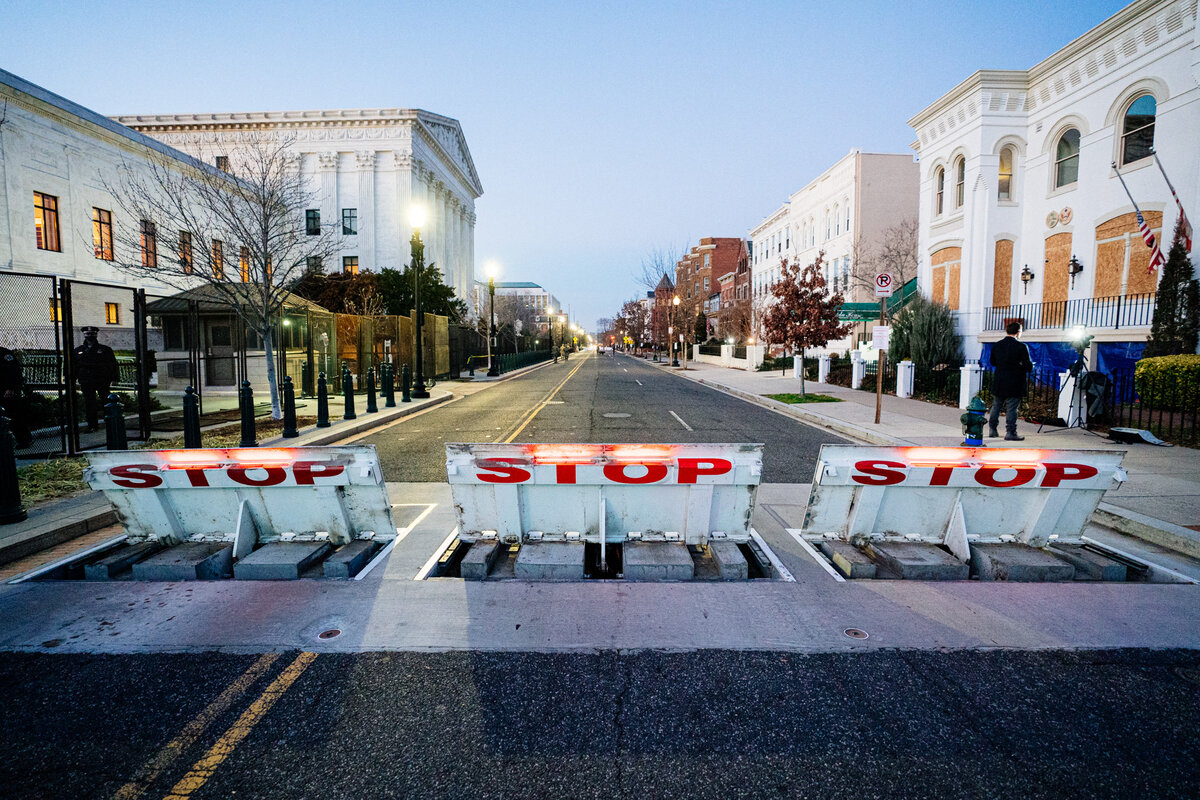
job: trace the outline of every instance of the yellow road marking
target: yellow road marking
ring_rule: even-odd
[[[221,694],[186,725],[180,733],[157,753],[154,758],[147,762],[133,779],[120,788],[114,795],[114,800],[134,800],[142,795],[147,787],[189,747],[198,739],[212,722],[222,713],[278,659],[278,653],[268,653],[260,657],[236,680],[225,689]]]
[[[578,371],[590,357],[590,353],[576,366],[571,371],[547,396],[540,401],[519,421],[519,425],[510,435],[501,437],[496,440],[497,443],[511,443],[536,416],[555,396],[562,388]]]
[[[183,800],[202,787],[220,765],[249,734],[253,728],[317,657],[317,653],[305,652],[299,655],[264,691],[208,751],[174,787],[164,800]]]

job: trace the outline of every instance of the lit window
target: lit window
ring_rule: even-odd
[[[112,228],[111,211],[93,207],[93,235],[95,258],[109,261],[113,261]]]
[[[965,200],[965,159],[960,157],[956,164],[955,208],[961,208]]]
[[[60,299],[53,298],[49,298],[50,318],[52,322],[62,322],[62,312]]]
[[[34,191],[36,245],[37,249],[60,252],[61,248],[59,233],[57,202],[59,198]]]
[[[113,325],[119,324],[120,318],[120,308],[118,303],[110,302],[105,302],[105,318],[106,324]]]
[[[944,208],[944,195],[945,173],[944,168],[939,167],[935,173],[935,215],[942,215]]]
[[[343,259],[343,272],[352,275],[357,275],[359,270],[358,257],[356,256],[345,256]]]
[[[150,268],[155,268],[157,265],[157,252],[156,229],[155,224],[148,220],[141,220],[140,226],[141,262],[143,267]]]
[[[307,209],[305,213],[306,217],[306,235],[319,235],[321,231],[320,214],[320,209]]]
[[[239,270],[241,282],[246,283],[250,282],[250,259],[248,247],[241,247],[239,254]]]
[[[343,235],[357,235],[357,209],[353,208],[342,209],[342,231]]]
[[[179,256],[179,262],[185,274],[191,274],[194,266],[192,238],[192,234],[187,231],[180,231],[178,252]]]
[[[218,280],[223,280],[225,276],[223,250],[223,243],[221,240],[213,239],[211,248],[210,259],[211,270],[214,278]]]
[[[1128,164],[1151,155],[1153,149],[1156,112],[1156,99],[1148,94],[1139,97],[1132,102],[1124,117],[1122,135],[1122,164]]]
[[[1013,162],[1013,149],[1010,147],[1006,147],[1001,150],[999,158],[998,199],[1003,200],[1011,200],[1012,196]]]
[[[1080,132],[1076,129],[1072,128],[1063,133],[1057,144],[1055,163],[1055,188],[1060,188],[1076,183],[1078,179],[1080,144]]]

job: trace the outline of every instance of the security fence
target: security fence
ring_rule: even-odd
[[[1035,303],[1029,303],[987,308],[984,313],[984,331],[1002,331],[1009,321],[1020,321],[1025,330],[1062,329],[1080,326],[1091,329],[1119,329],[1123,327],[1150,327],[1157,299],[1155,293],[1136,294]]]

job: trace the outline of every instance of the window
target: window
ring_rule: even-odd
[[[1151,95],[1147,94],[1134,99],[1124,116],[1122,132],[1122,164],[1128,164],[1151,155],[1154,142],[1154,130],[1156,114],[1156,99]]]
[[[250,282],[250,258],[248,248],[244,246],[240,248],[239,257],[239,270],[241,282],[246,283]]]
[[[824,240],[826,241],[830,238],[831,226],[831,220],[828,210],[825,214],[825,223]]]
[[[840,210],[839,206],[835,205],[833,213],[834,215],[835,235],[840,235],[841,231],[841,221]]]
[[[1055,162],[1055,188],[1060,188],[1076,183],[1078,178],[1080,143],[1080,134],[1077,129],[1071,128],[1064,132],[1057,143]]]
[[[704,291],[708,291],[710,287],[710,280],[708,276],[703,279],[703,285]]]
[[[228,172],[229,168],[229,160],[228,156],[220,155],[215,157],[215,165],[219,170]]]
[[[998,199],[1004,201],[1012,200],[1013,159],[1014,160],[1013,148],[1006,147],[1001,150],[999,158]]]
[[[106,324],[113,325],[118,325],[120,321],[120,307],[118,303],[112,302],[105,302],[105,318]]]
[[[343,272],[352,275],[357,275],[359,266],[357,256],[345,256],[343,259]]]
[[[309,209],[305,211],[306,217],[306,235],[319,235],[321,231],[320,228],[320,209]]]
[[[61,246],[59,232],[57,202],[59,198],[34,191],[36,245],[37,249],[60,252]]]
[[[944,168],[939,167],[935,172],[935,215],[942,215],[944,208],[944,195],[945,173]]]
[[[961,157],[956,161],[955,207],[960,209],[963,205],[965,200],[965,159]]]
[[[711,265],[711,254],[706,253],[704,257],[704,267],[708,269]]]
[[[218,280],[223,280],[225,276],[223,250],[223,242],[213,238],[212,242],[210,256],[210,264],[213,276]]]
[[[51,297],[53,298],[49,298],[50,320],[53,322],[62,322],[62,316],[61,301],[57,298]]]
[[[353,208],[342,209],[342,229],[343,235],[357,235],[357,209]]]
[[[194,266],[192,238],[192,234],[187,231],[180,231],[178,252],[179,256],[179,262],[185,274],[191,274]]]
[[[93,207],[93,235],[95,258],[109,261],[113,261],[112,228],[111,211]]]
[[[847,205],[845,211],[845,230],[848,234],[850,232],[851,224],[851,211],[849,205]]]
[[[156,229],[155,224],[148,220],[141,220],[140,227],[141,261],[143,267],[150,268],[155,268],[157,265],[157,252]]]
[[[790,250],[790,226],[785,228],[785,247]]]
[[[306,270],[313,272],[323,272],[323,259],[319,256],[310,256],[306,258]]]

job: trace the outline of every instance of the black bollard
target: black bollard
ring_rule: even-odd
[[[257,447],[253,393],[249,380],[243,380],[239,394],[239,401],[241,421],[241,447]]]
[[[294,386],[291,376],[284,376],[283,391],[283,430],[281,434],[283,438],[295,438],[300,435],[297,429],[295,394]]]
[[[317,386],[318,417],[316,425],[317,428],[327,428],[331,426],[329,415],[327,379],[324,372],[320,372],[318,377]]]
[[[198,398],[193,387],[189,386],[185,390],[183,401],[184,448],[202,448]]]
[[[366,413],[378,413],[376,392],[375,369],[372,367],[368,369],[366,378],[367,386]]]
[[[468,356],[468,368],[470,377],[475,377],[475,370],[473,362],[473,357]]]
[[[313,367],[306,361],[301,364],[301,391],[303,396],[310,397],[315,396],[315,389],[313,381]]]
[[[401,374],[401,387],[402,397],[401,402],[411,402],[411,376],[408,364],[403,364]]]
[[[395,383],[394,366],[389,362],[383,365],[383,375],[382,379],[383,385],[383,393],[385,401],[385,407],[395,407],[396,403],[394,395]]]
[[[15,455],[15,439],[11,433],[8,418],[0,413],[0,524],[11,524],[27,519],[27,511],[22,507]]]
[[[344,397],[344,409],[343,420],[352,420],[358,418],[355,412],[353,380],[349,369],[347,365],[343,364],[342,375],[342,385]]]
[[[117,393],[109,393],[105,407],[106,450],[127,450],[128,448],[123,406]]]

